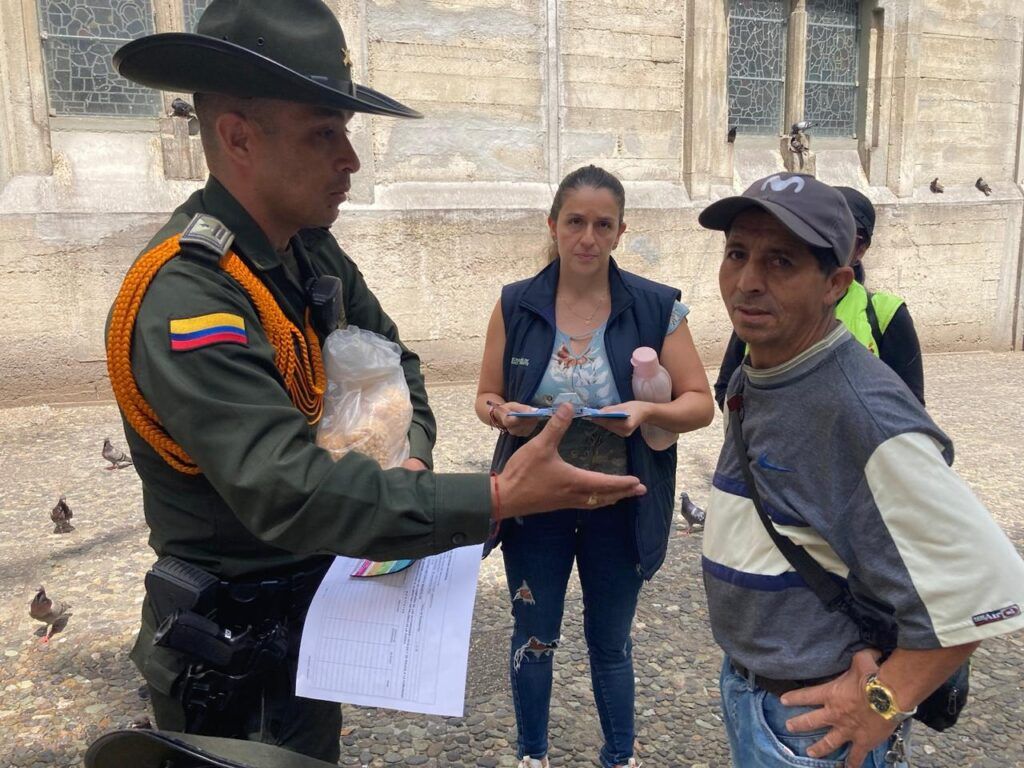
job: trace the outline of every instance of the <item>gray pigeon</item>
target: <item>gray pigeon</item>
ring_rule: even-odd
[[[175,98],[171,103],[171,115],[177,117],[193,118],[196,115],[194,107],[188,102],[180,98]]]
[[[45,626],[37,631],[36,635],[42,635],[42,643],[48,643],[51,637],[65,628],[71,615],[70,604],[53,600],[47,596],[44,587],[40,586],[30,605],[30,616],[38,621],[43,622]]]
[[[693,530],[694,526],[699,526],[703,529],[706,516],[705,510],[694,504],[690,499],[686,492],[682,492],[680,496],[681,514],[687,523],[687,527],[686,531],[687,535]]]
[[[791,127],[790,133],[793,135],[803,132],[815,126],[816,124],[810,121],[805,120],[794,123]]]
[[[984,193],[986,197],[991,195],[992,191],[988,183],[981,177],[979,177],[976,182],[975,187]]]
[[[110,462],[111,466],[105,468],[109,470],[120,469],[129,466],[133,464],[132,459],[124,452],[119,449],[114,448],[109,438],[105,438],[102,450],[102,454],[103,458]]]
[[[737,135],[737,130],[738,130],[736,126],[732,126],[728,131],[727,136],[727,142],[731,144],[734,143]]]
[[[54,508],[52,510],[50,516],[55,525],[53,532],[58,534],[69,533],[74,530],[74,526],[70,523],[73,513],[69,505],[67,504],[65,496],[62,494]]]
[[[943,185],[939,183],[938,177],[937,177],[930,182],[930,188],[931,192],[936,193],[943,193],[944,189]]]

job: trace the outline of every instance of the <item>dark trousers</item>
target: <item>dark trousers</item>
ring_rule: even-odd
[[[339,704],[294,696],[294,665],[289,674],[283,677],[291,679],[290,687],[283,688],[279,685],[264,685],[260,695],[238,702],[236,706],[245,707],[248,711],[248,739],[282,747],[336,765],[340,756],[341,709]],[[185,731],[185,714],[181,702],[175,697],[167,696],[149,686],[156,727],[162,730]]]

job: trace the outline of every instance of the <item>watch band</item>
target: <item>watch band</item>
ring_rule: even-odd
[[[869,707],[886,720],[894,720],[901,722],[913,716],[918,711],[916,707],[909,711],[900,710],[894,693],[886,684],[877,679],[877,673],[872,673],[867,678],[865,684],[865,692]]]

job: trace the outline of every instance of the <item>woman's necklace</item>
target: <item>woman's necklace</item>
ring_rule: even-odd
[[[565,303],[570,312],[589,325],[593,325],[593,319],[604,303],[606,298],[604,295],[600,295],[594,308],[589,315],[585,315],[579,312],[574,304],[565,299]]]

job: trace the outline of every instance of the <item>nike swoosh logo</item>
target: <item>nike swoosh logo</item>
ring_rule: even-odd
[[[767,459],[767,452],[763,452],[757,459],[757,465],[764,469],[782,472],[795,472],[795,469],[787,468],[773,464]]]

